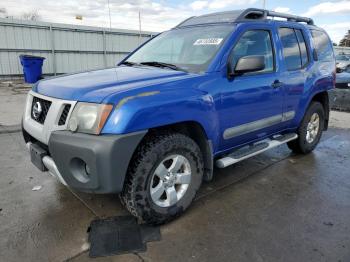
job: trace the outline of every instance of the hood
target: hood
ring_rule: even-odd
[[[76,74],[66,75],[39,81],[33,88],[34,91],[44,95],[61,99],[88,102],[101,103],[105,97],[124,91],[162,83],[173,80],[185,78],[190,75],[184,72],[183,72],[153,67],[138,67],[118,66],[120,67],[85,72]]]

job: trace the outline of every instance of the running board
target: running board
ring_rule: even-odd
[[[224,168],[231,165],[241,161],[259,154],[265,151],[298,138],[298,135],[294,133],[290,133],[288,134],[275,136],[271,139],[266,140],[262,141],[250,146],[246,146],[242,148],[238,149],[234,151],[230,154],[216,161],[216,166],[220,168]]]

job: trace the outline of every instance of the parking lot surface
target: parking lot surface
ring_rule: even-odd
[[[26,99],[27,92],[30,90],[31,86],[22,82],[21,80],[15,80],[11,81],[0,81],[0,126],[14,126],[20,124],[22,115],[24,110],[24,106]]]
[[[331,127],[324,135],[321,142],[315,151],[308,155],[293,155],[285,145],[225,169],[215,169],[214,181],[203,184],[195,202],[183,216],[171,223],[161,227],[162,241],[149,243],[147,252],[95,259],[92,261],[345,261],[350,261],[350,130]],[[86,229],[94,218],[128,214],[120,205],[117,195],[94,195],[72,192],[46,173],[39,172],[31,163],[20,132],[2,132],[0,136],[0,211],[0,261],[89,261]],[[33,191],[34,186],[40,189]],[[342,127],[350,127],[349,123]]]

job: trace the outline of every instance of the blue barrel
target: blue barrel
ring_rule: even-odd
[[[42,71],[43,61],[46,59],[43,57],[34,56],[26,55],[20,55],[20,61],[23,68],[24,77],[26,83],[35,83],[42,78]]]

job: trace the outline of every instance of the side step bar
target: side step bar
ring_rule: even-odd
[[[290,133],[288,134],[275,136],[271,139],[268,139],[250,146],[246,146],[242,148],[238,149],[234,151],[230,154],[216,161],[216,166],[220,168],[224,168],[231,165],[241,161],[259,154],[265,151],[298,138],[298,135],[295,133]]]

